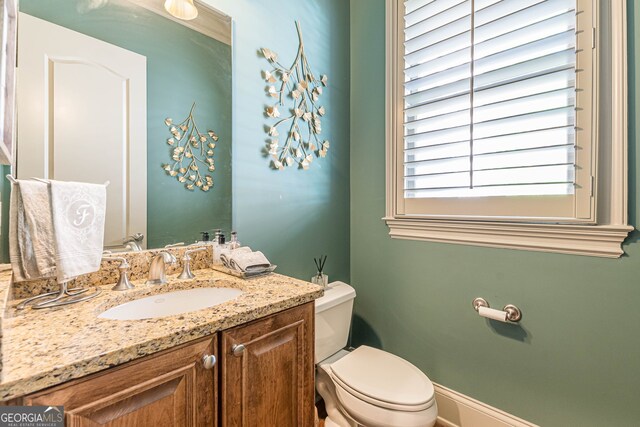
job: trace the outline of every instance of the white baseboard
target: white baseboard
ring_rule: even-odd
[[[512,415],[471,398],[455,391],[434,383],[435,394],[438,407],[438,426],[445,427],[538,427],[535,425]]]

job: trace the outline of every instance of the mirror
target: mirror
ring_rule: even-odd
[[[215,229],[231,230],[231,93],[232,54],[230,18],[198,2],[199,16],[190,22],[171,17],[158,0],[20,0],[18,17],[17,152],[13,170],[18,178],[36,177],[61,180],[101,183],[109,180],[105,248],[114,251],[161,247],[179,242],[192,243],[200,238],[200,232]],[[201,176],[211,175],[214,184],[206,192],[189,171],[183,183],[163,169],[163,165],[174,165],[171,127],[164,123],[170,117],[176,126],[188,117],[194,103],[193,116],[199,132],[206,136],[211,129],[217,136],[213,150],[214,171],[199,164]],[[127,243],[129,236],[144,234],[144,241]],[[188,170],[192,160],[183,157],[182,167]]]

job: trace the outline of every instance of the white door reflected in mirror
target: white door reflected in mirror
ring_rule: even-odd
[[[18,158],[16,170],[18,178],[36,177],[59,180],[97,183],[110,182],[107,192],[107,215],[105,229],[105,246],[121,246],[126,237],[138,233],[146,234],[147,210],[146,203],[147,123],[146,102],[146,57],[40,19],[21,13],[19,31],[19,58],[17,102],[18,118]]]

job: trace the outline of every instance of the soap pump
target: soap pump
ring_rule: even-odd
[[[220,256],[223,250],[226,248],[225,237],[222,230],[218,229],[215,232],[215,236],[213,246],[213,265],[217,265],[221,264],[221,260]]]
[[[231,239],[228,245],[230,250],[233,250],[239,248],[241,245],[237,238],[237,233],[236,231],[232,231],[231,234]]]

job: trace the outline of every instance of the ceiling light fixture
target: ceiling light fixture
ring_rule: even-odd
[[[165,0],[164,7],[168,13],[175,17],[179,19],[186,20],[191,20],[195,19],[198,15],[198,11],[194,4],[194,0]]]

